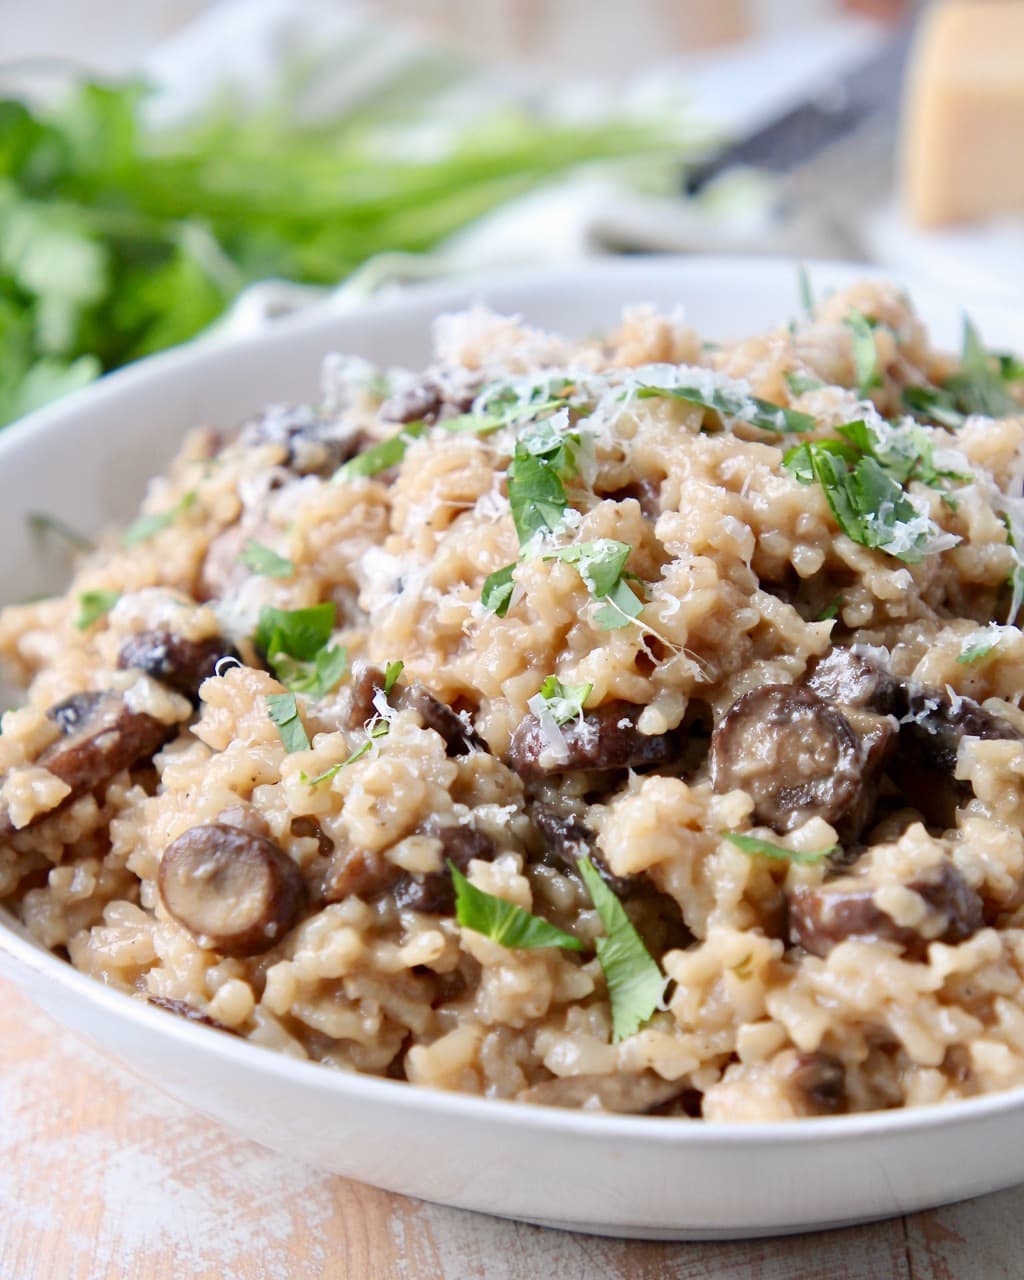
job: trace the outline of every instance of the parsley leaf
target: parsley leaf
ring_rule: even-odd
[[[825,385],[821,380],[812,376],[790,371],[785,374],[785,379],[790,391],[793,395],[801,395],[807,392],[820,389]]]
[[[447,862],[455,888],[456,896],[455,913],[457,922],[463,927],[470,929],[509,949],[530,949],[555,946],[566,950],[579,951],[583,949],[580,940],[544,920],[501,898],[481,890],[472,884],[449,858]]]
[[[404,663],[399,660],[388,662],[385,671],[385,676],[383,688],[383,692],[385,696],[389,695],[401,674],[404,669]]]
[[[255,639],[256,646],[271,660],[280,653],[302,661],[311,661],[328,642],[335,626],[336,606],[332,601],[296,610],[283,610],[270,606],[263,606],[260,612]]]
[[[80,630],[86,630],[112,610],[120,598],[120,592],[113,590],[98,589],[80,593],[78,597],[79,613],[74,625]]]
[[[279,736],[287,752],[291,753],[310,749],[310,743],[298,712],[296,697],[293,693],[267,695],[266,702],[269,717],[277,727]]]
[[[243,551],[239,556],[239,561],[260,575],[284,579],[292,577],[295,571],[295,566],[291,560],[282,556],[252,539],[248,539]]]
[[[558,727],[583,715],[583,706],[593,687],[592,683],[576,685],[563,685],[555,675],[549,675],[542,683],[539,694],[545,705],[545,709],[552,717]]]
[[[822,610],[815,620],[819,622],[834,620],[838,615],[843,603],[843,599],[842,595],[838,595]]]
[[[175,506],[164,512],[141,516],[123,532],[121,540],[124,547],[130,548],[149,540],[157,533],[168,527],[183,513],[193,506],[197,495],[193,490],[185,494]]]
[[[307,694],[315,698],[324,697],[337,685],[347,667],[347,652],[343,647],[327,645],[335,625],[336,607],[332,601],[315,606],[288,611],[266,606],[261,609],[255,639],[256,646],[265,654],[269,665],[278,679],[292,692]]]
[[[510,507],[520,545],[525,546],[538,532],[559,530],[568,506],[567,496],[558,469],[550,459],[532,452],[523,441],[517,441],[513,458],[508,470],[507,484]]]
[[[805,853],[794,851],[762,839],[733,832],[722,832],[723,837],[741,851],[752,856],[761,856],[776,860],[780,860],[803,865],[813,865],[822,861],[837,851],[838,845],[819,852]]]
[[[951,430],[955,430],[962,426],[966,420],[966,415],[957,408],[954,396],[950,393],[941,389],[925,386],[905,387],[901,394],[903,406],[918,419],[934,422]]]
[[[644,605],[627,583],[625,565],[632,550],[629,544],[611,539],[603,538],[572,545],[553,552],[544,559],[557,559],[575,565],[582,580],[594,598],[609,601],[594,617],[600,628],[606,630],[619,629],[641,614]]]
[[[723,417],[735,418],[772,434],[803,433],[814,429],[815,420],[812,415],[778,405],[764,399],[722,387],[704,389],[693,386],[659,387],[642,383],[637,392],[638,398],[666,398],[679,400],[717,413]]]
[[[858,392],[863,397],[868,396],[871,390],[882,385],[882,379],[878,366],[877,351],[872,322],[861,312],[854,309],[849,312],[844,322],[851,331],[852,337],[852,354]]]
[[[997,629],[990,627],[975,633],[963,646],[956,659],[956,663],[966,665],[981,660],[988,656],[997,646],[1001,637],[1001,632]]]
[[[484,608],[502,618],[506,616],[515,587],[513,577],[515,564],[509,564],[487,576],[484,582],[481,595],[481,602]]]
[[[58,518],[49,514],[40,512],[32,512],[27,516],[27,521],[33,532],[41,534],[51,533],[63,539],[78,551],[87,552],[94,550],[96,546],[90,539],[79,533]]]
[[[969,318],[964,316],[961,368],[947,380],[943,389],[953,396],[957,408],[965,415],[978,414],[994,418],[1006,417],[1021,412],[1021,405],[1007,390],[1001,375],[1002,363],[985,349],[978,331]]]
[[[605,976],[611,1005],[614,1041],[619,1041],[633,1034],[650,1019],[661,1003],[668,980],[648,951],[617,897],[600,876],[590,859],[579,858],[577,865],[605,930],[605,935],[596,942],[597,956]]]
[[[359,478],[371,477],[401,462],[410,444],[426,432],[426,425],[420,421],[404,425],[398,433],[360,453],[338,468],[331,480],[337,482],[346,482]]]

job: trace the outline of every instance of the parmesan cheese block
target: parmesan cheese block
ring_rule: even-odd
[[[907,89],[903,146],[903,182],[905,203],[911,220],[924,228],[1024,210],[1024,4],[1018,0],[958,0],[938,5],[924,18],[914,53]]]

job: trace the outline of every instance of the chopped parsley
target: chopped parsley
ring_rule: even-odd
[[[365,740],[344,760],[330,767],[318,775],[311,777],[304,773],[300,774],[300,780],[306,785],[314,787],[335,777],[340,771],[368,755],[375,741],[387,735],[389,728],[387,720],[381,717],[372,721],[368,727]]]
[[[979,661],[987,657],[997,646],[1001,637],[1001,632],[996,628],[989,627],[979,632],[975,632],[971,638],[963,645],[956,659],[957,663],[965,665]]]
[[[661,387],[642,382],[636,393],[639,399],[656,398],[676,399],[715,412],[721,416],[740,420],[772,434],[787,434],[807,432],[815,428],[815,420],[813,416],[791,408],[780,406],[758,397],[725,387],[669,386]]]
[[[589,858],[578,859],[578,868],[604,927],[605,936],[596,941],[597,956],[605,977],[612,1011],[613,1040],[617,1042],[635,1033],[647,1022],[662,1003],[667,981],[659,966],[650,954],[618,899],[599,874]]]
[[[594,616],[599,629],[612,630],[626,626],[642,612],[644,604],[628,584],[627,578],[636,576],[627,573],[625,565],[632,550],[629,544],[612,539],[602,538],[565,547],[551,553],[545,559],[557,559],[575,565],[582,580],[595,599],[608,601]]]
[[[882,385],[882,378],[879,370],[876,344],[873,330],[875,323],[859,311],[854,309],[849,312],[844,322],[851,331],[852,339],[852,355],[858,392],[863,397],[869,396],[871,390]]]
[[[75,530],[55,516],[40,512],[32,512],[27,516],[27,521],[32,531],[38,534],[52,534],[59,537],[68,543],[78,551],[87,552],[92,551],[96,545],[89,539]]]
[[[248,539],[238,560],[260,575],[284,579],[291,578],[296,571],[293,562],[252,539]]]
[[[515,587],[513,576],[516,564],[509,564],[489,574],[484,581],[481,596],[481,602],[485,610],[493,613],[502,618],[506,616]]]
[[[819,379],[812,376],[794,372],[787,372],[784,377],[791,394],[798,396],[810,391],[821,389],[825,384]]]
[[[386,698],[390,693],[404,669],[404,663],[399,660],[395,660],[388,663],[385,669],[385,677],[383,687],[383,692]]]
[[[270,695],[266,696],[268,715],[277,728],[280,739],[288,753],[306,750],[311,746],[298,712],[296,696],[292,693]]]
[[[837,845],[819,852],[805,853],[791,850],[768,841],[759,838],[732,832],[723,832],[723,837],[745,854],[806,865],[816,865],[837,851]]]
[[[460,926],[470,929],[507,948],[514,949],[530,949],[555,946],[563,949],[577,951],[583,949],[580,940],[514,904],[476,888],[449,858],[447,863],[455,888],[456,895],[455,916]]]
[[[170,509],[160,513],[141,516],[122,533],[122,545],[129,548],[139,545],[171,525],[182,514],[195,504],[197,494],[193,491],[189,491]]]
[[[798,271],[798,289],[802,307],[807,316],[813,315],[815,305],[812,285],[809,272],[805,264],[800,264]]]
[[[115,590],[97,589],[80,593],[78,597],[79,613],[75,621],[75,626],[80,630],[86,630],[111,611],[120,599],[120,592]]]
[[[786,452],[782,465],[802,484],[820,483],[840,529],[857,544],[881,550],[908,563],[918,562],[922,556],[954,544],[932,521],[923,503],[904,492],[902,485],[913,478],[941,489],[949,506],[954,504],[942,485],[943,479],[966,479],[955,473],[936,469],[930,439],[916,423],[893,427],[880,419],[870,426],[863,419],[836,428],[842,439],[807,441]]]
[[[338,482],[346,482],[359,478],[369,478],[401,462],[410,444],[428,430],[423,422],[413,422],[403,426],[399,432],[358,454],[338,468],[331,480]]]
[[[904,405],[914,415],[954,430],[962,426],[968,416],[975,414],[995,418],[1021,414],[1022,404],[1010,392],[1007,385],[1022,379],[1024,367],[1013,355],[991,353],[985,349],[978,331],[969,318],[965,316],[960,367],[941,387],[919,386],[906,388],[902,395]]]
[[[542,683],[538,696],[542,701],[544,711],[552,717],[556,725],[561,726],[582,716],[584,704],[594,686],[590,683],[575,685],[563,685],[555,675],[549,675]]]
[[[822,610],[815,620],[819,622],[830,621],[836,618],[843,603],[843,597],[839,594]]]
[[[276,676],[289,690],[318,698],[326,696],[339,682],[347,666],[347,654],[343,647],[328,645],[335,625],[336,608],[332,601],[318,605],[291,611],[265,606],[261,609],[255,639],[256,646],[266,655],[267,661]]]
[[[564,414],[561,423],[555,419],[547,419],[524,432],[517,440],[507,475],[508,496],[513,519],[521,547],[526,546],[537,533],[558,530],[562,525],[569,504],[563,483],[577,474],[580,439],[579,434],[558,430],[568,419]]]

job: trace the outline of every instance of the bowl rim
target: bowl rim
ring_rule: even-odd
[[[177,1017],[89,976],[41,946],[4,906],[0,906],[0,950],[13,964],[10,973],[17,986],[16,968],[24,968],[123,1022],[213,1057],[230,1066],[291,1086],[416,1112],[425,1108],[450,1121],[479,1122],[596,1139],[689,1147],[802,1146],[829,1140],[868,1140],[883,1136],[913,1135],[940,1125],[962,1127],[1018,1109],[1024,1102],[1024,1085],[965,1099],[841,1115],[744,1122],[711,1120],[679,1123],[665,1117],[592,1112],[447,1091],[324,1066]],[[862,279],[894,279],[911,290],[937,291],[935,284],[870,264],[783,256],[745,257],[738,255],[652,255],[641,259],[619,258],[531,269],[509,268],[405,286],[396,292],[372,297],[355,308],[338,308],[329,297],[305,311],[275,321],[265,329],[226,340],[201,339],[136,362],[6,427],[0,435],[0,466],[26,437],[56,427],[84,406],[99,406],[154,379],[177,376],[214,363],[227,353],[255,352],[322,332],[364,314],[385,315],[425,305],[443,309],[468,305],[479,295],[507,289],[519,293],[565,283],[615,284],[649,273],[659,276],[744,275],[774,283],[785,272],[794,280],[799,267],[847,282]],[[1020,310],[1003,299],[977,298],[978,310],[1005,316],[1010,326],[1020,324]]]

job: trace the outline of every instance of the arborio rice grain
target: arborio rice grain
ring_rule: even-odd
[[[40,941],[104,983],[287,1054],[422,1085],[555,1104],[726,1120],[758,1120],[936,1102],[1024,1083],[1024,714],[1024,637],[1016,625],[1024,582],[1024,413],[1020,365],[984,355],[971,334],[962,364],[933,350],[907,298],[895,288],[870,282],[827,298],[813,315],[778,331],[718,348],[672,319],[633,307],[608,339],[575,344],[480,309],[437,321],[436,362],[420,376],[334,359],[319,407],[273,408],[233,433],[197,430],[147,497],[142,520],[81,558],[67,596],[9,608],[0,617],[0,656],[27,693],[0,736],[0,897]]]

